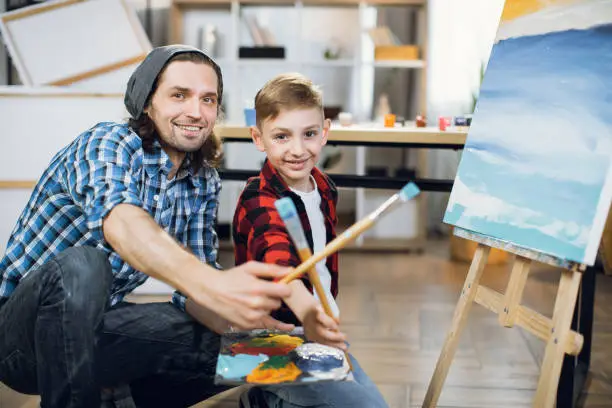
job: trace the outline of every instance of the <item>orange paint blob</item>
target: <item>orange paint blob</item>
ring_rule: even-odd
[[[302,372],[294,363],[289,361],[286,357],[273,357],[268,361],[260,363],[246,378],[246,381],[250,383],[256,383],[271,384],[295,381]]]
[[[281,335],[272,335],[262,338],[253,338],[243,342],[238,342],[231,345],[230,350],[234,355],[239,354],[257,355],[262,354],[270,356],[285,355],[303,343],[305,341],[298,337],[283,334]]]

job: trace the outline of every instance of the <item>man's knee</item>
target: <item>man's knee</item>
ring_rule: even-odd
[[[62,285],[68,297],[67,301],[73,301],[77,303],[89,303],[99,301],[106,301],[109,296],[113,278],[112,269],[106,254],[102,251],[96,248],[83,246],[70,248],[62,252],[55,258],[61,278]]]

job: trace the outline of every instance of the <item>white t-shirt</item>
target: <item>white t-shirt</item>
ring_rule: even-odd
[[[314,178],[311,174],[311,181],[314,186],[314,190],[310,192],[304,192],[291,188],[291,190],[299,196],[303,201],[311,228],[314,247],[314,252],[317,253],[323,250],[327,243],[326,236],[325,220],[320,208],[321,198]],[[326,257],[315,265],[318,273],[329,303],[332,310],[335,316],[339,318],[339,309],[331,292],[331,275],[326,265]],[[313,288],[314,297],[319,299],[316,293]]]

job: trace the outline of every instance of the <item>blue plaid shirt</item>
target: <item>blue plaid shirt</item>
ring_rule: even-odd
[[[56,154],[36,186],[27,205],[12,232],[5,255],[0,261],[0,306],[7,300],[23,276],[69,247],[78,246],[93,246],[106,252],[114,273],[110,304],[115,304],[147,280],[148,276],[127,264],[105,241],[102,230],[102,221],[113,207],[121,203],[133,204],[146,210],[161,227],[206,263],[218,268],[217,259],[218,240],[214,228],[214,224],[221,185],[217,171],[206,166],[194,175],[188,158],[172,181],[166,178],[173,164],[157,142],[151,154],[143,150],[140,138],[126,124],[98,123]],[[185,307],[185,297],[176,291],[172,300],[182,311]]]

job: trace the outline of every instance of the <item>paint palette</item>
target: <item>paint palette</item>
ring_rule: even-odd
[[[219,384],[298,384],[308,382],[335,381],[343,381],[352,378],[347,360],[343,351],[336,348],[308,341],[304,336],[302,327],[289,332],[262,330],[223,333],[221,340],[221,348],[217,364],[215,382]]]

